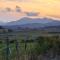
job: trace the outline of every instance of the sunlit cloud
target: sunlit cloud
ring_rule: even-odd
[[[0,12],[13,12],[11,13],[15,12],[18,13],[22,12],[22,9],[18,6],[16,5],[15,9],[13,9],[9,7],[7,7],[1,10],[0,8]]]
[[[57,15],[49,15],[47,16],[53,17],[59,19],[60,19],[60,14],[59,16]]]
[[[39,16],[39,12],[35,12],[33,11],[31,12],[26,12],[24,13],[28,16]]]
[[[0,0],[0,10],[2,10],[6,12],[11,12],[11,15],[16,15],[13,13],[17,13],[16,16],[20,16],[20,15],[24,16],[26,15],[27,16],[38,16],[40,13],[40,16],[46,17],[44,16],[50,16],[51,15],[53,17],[60,18],[60,0]],[[2,12],[3,14],[5,13],[3,12]],[[1,17],[1,12],[0,15]],[[33,11],[33,12],[32,13],[32,11]],[[9,15],[9,14],[8,13],[8,15]],[[17,18],[18,18],[19,17],[17,17]],[[18,15],[18,14],[19,14],[19,15]]]
[[[15,10],[17,11],[15,12],[19,12],[17,13],[22,12],[22,9],[18,6],[16,6]]]
[[[0,0],[1,1],[14,1],[25,2],[32,2],[32,0]]]

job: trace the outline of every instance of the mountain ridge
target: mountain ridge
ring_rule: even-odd
[[[31,23],[46,23],[54,21],[54,20],[46,18],[34,18],[24,17],[20,19],[19,20],[7,23],[7,25],[21,25]]]
[[[54,19],[42,18],[31,18],[25,17],[19,20],[7,23],[4,27],[7,28],[15,30],[20,30],[33,29],[38,29],[36,30],[45,29],[45,28],[48,29],[46,27],[52,27],[53,25],[54,29],[56,25],[56,27],[60,26],[60,21],[52,20]],[[58,29],[60,30],[59,27]]]

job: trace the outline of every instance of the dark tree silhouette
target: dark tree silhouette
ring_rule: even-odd
[[[3,29],[2,25],[1,27],[0,25],[0,29]]]

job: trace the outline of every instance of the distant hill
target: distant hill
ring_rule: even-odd
[[[19,25],[7,26],[4,27],[10,29],[11,29],[15,31],[20,31],[20,30],[24,31],[31,30],[38,30],[50,32],[60,32],[60,25],[53,26],[49,26],[46,24],[34,23],[31,24]]]
[[[52,31],[56,29],[57,32],[59,30],[60,30],[60,21],[58,21],[53,19],[45,18],[33,18],[23,17],[25,18],[21,18],[20,20],[9,22],[5,25],[3,26],[6,28],[16,30],[35,30],[33,29],[38,30],[43,30],[41,29],[46,30],[51,30]],[[52,29],[53,28],[55,29]],[[58,29],[58,30],[57,30],[57,29]]]
[[[1,27],[0,25],[0,29],[3,29],[2,25]]]
[[[60,26],[46,26],[48,27],[44,27],[42,30],[49,32],[59,32],[60,34]]]
[[[60,25],[60,21],[52,19],[46,18],[32,18],[24,17],[20,19],[15,21],[9,22],[5,25],[11,26],[14,25],[22,25],[34,23],[36,23],[40,24],[38,23],[42,24],[55,25]]]
[[[54,22],[54,20],[46,18],[32,18],[24,17],[20,19],[19,20],[10,22],[5,25],[21,25],[33,23],[43,23],[43,24],[47,23]]]

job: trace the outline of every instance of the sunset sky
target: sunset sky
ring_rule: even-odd
[[[41,17],[42,16],[43,17],[48,16],[60,19],[60,0],[0,0],[0,22],[2,20],[6,22],[7,21],[17,20],[18,19],[23,16],[27,16],[27,13],[25,12],[27,12],[32,15],[32,17],[36,16],[35,17]],[[18,6],[20,8],[20,12],[15,11],[17,10],[16,6]],[[7,8],[10,8],[11,11],[9,12]],[[33,15],[37,13],[38,13],[39,13],[37,16]]]

